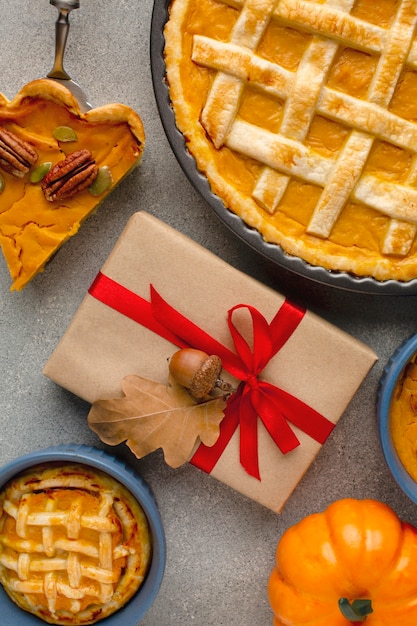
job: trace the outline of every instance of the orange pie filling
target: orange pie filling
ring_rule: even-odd
[[[280,245],[285,252],[327,269],[348,271],[360,276],[407,281],[417,277],[417,45],[414,34],[417,22],[417,9],[409,3],[396,0],[322,3],[294,0],[173,0],[165,33],[165,56],[169,89],[177,123],[200,170],[206,174],[213,192],[221,197],[226,207],[260,232],[265,240]]]
[[[417,381],[417,368],[416,357],[414,357],[407,365],[401,375],[395,387],[390,408],[390,423],[389,425],[393,443],[399,458],[403,466],[413,479],[417,482]]]
[[[145,137],[141,119],[133,110],[123,104],[110,104],[89,111],[85,114],[81,113],[75,100],[65,88],[49,80],[37,80],[25,86],[11,102],[0,94],[0,134],[3,129],[35,149],[37,156],[36,163],[30,165],[27,172],[20,176],[5,169],[0,160],[0,244],[13,281],[11,289],[20,290],[39,272],[43,270],[46,263],[63,243],[77,232],[83,220],[89,216],[112,190],[140,161],[144,147]],[[51,169],[70,155],[87,149],[95,163],[96,173],[105,170],[108,180],[107,184],[92,193],[90,185],[70,196],[60,197],[52,201],[46,198],[40,178],[43,167]],[[30,182],[34,175],[36,182]],[[69,139],[64,131],[69,132]]]

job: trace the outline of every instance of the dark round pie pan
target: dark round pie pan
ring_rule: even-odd
[[[187,149],[183,135],[177,128],[166,79],[166,71],[164,57],[164,27],[168,19],[168,8],[171,0],[155,0],[152,15],[150,48],[152,80],[157,106],[166,135],[174,154],[187,177],[209,206],[225,225],[250,247],[275,264],[307,279],[329,286],[351,291],[377,295],[417,295],[417,279],[405,282],[391,280],[379,281],[371,277],[358,277],[346,272],[328,270],[322,267],[310,265],[300,258],[285,253],[279,245],[267,243],[258,231],[246,225],[242,219],[227,208],[219,197],[212,193],[208,180],[198,169],[194,159]]]

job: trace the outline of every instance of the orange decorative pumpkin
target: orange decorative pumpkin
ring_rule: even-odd
[[[286,531],[277,545],[275,566],[271,573],[268,586],[268,596],[274,615],[273,626],[342,626],[363,623],[367,626],[417,626],[417,529],[401,521],[389,506],[374,500],[343,499],[333,503],[323,512],[310,515]]]

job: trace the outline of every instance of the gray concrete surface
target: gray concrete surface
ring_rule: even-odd
[[[265,509],[189,465],[175,471],[167,467],[158,453],[137,462],[123,446],[115,451],[144,476],[156,495],[164,522],[168,548],[166,574],[158,598],[142,623],[148,626],[268,626],[272,621],[265,591],[277,541],[285,529],[309,513],[322,509],[330,502],[341,497],[373,497],[389,503],[404,519],[417,525],[417,508],[398,490],[385,465],[378,441],[375,407],[377,385],[384,366],[394,349],[417,330],[417,297],[378,297],[338,291],[308,282],[273,267],[230,233],[194,191],[173,156],[159,119],[152,87],[149,52],[152,0],[81,0],[81,8],[72,14],[65,69],[86,88],[94,105],[120,100],[137,110],[143,119],[148,139],[142,166],[129,177],[84,225],[78,235],[65,245],[43,273],[21,293],[9,293],[10,280],[4,261],[0,261],[0,465],[21,454],[58,443],[80,442],[101,446],[86,424],[88,405],[44,378],[40,370],[67,327],[95,275],[112,248],[132,212],[143,208],[203,245],[233,265],[289,296],[372,346],[380,359],[350,404],[338,426],[279,516]],[[45,75],[52,68],[56,11],[47,0],[0,0],[0,91],[10,98],[29,80]]]

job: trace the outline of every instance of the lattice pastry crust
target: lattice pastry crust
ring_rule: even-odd
[[[278,244],[288,253],[328,269],[348,271],[361,276],[407,281],[417,276],[417,46],[416,36],[417,1],[332,0],[173,0],[165,33],[165,57],[170,95],[178,125],[200,170],[206,174],[214,193],[220,196],[227,207],[260,232],[266,241]]]
[[[0,497],[0,581],[11,598],[18,606],[49,623],[74,625],[91,624],[115,612],[129,600],[144,580],[151,557],[151,541],[146,517],[140,505],[120,483],[100,471],[87,466],[70,463],[63,465],[45,465],[34,468],[11,481],[2,491]]]

